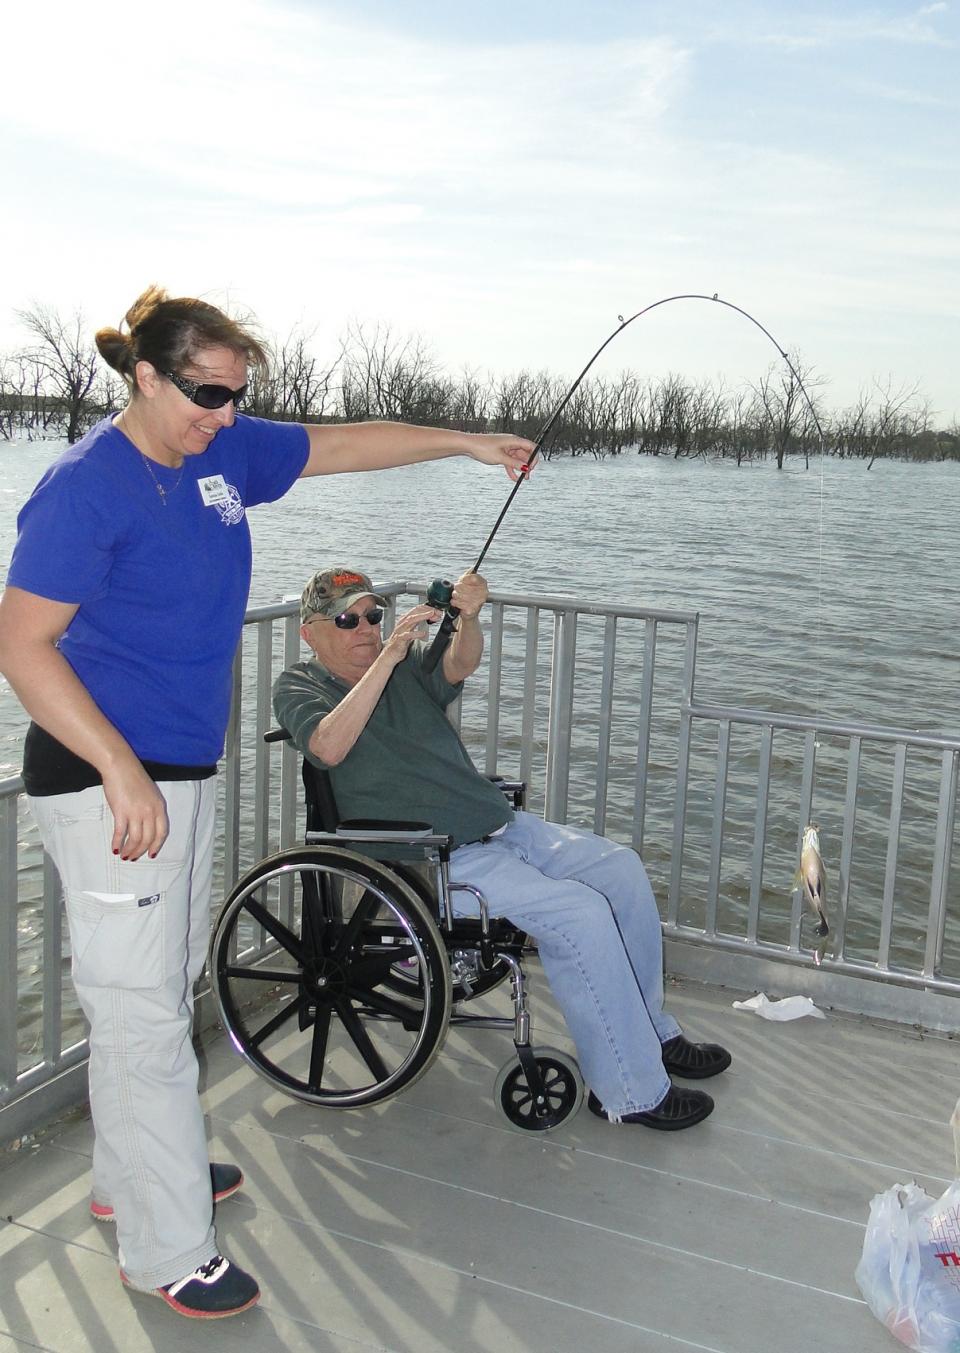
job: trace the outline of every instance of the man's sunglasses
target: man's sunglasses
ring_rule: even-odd
[[[383,618],[384,612],[382,608],[375,607],[368,610],[361,616],[354,612],[345,612],[334,617],[334,623],[339,629],[350,630],[357,628],[363,617],[371,626],[379,625]]]
[[[172,382],[178,390],[199,407],[210,410],[219,409],[232,401],[236,408],[240,405],[249,386],[245,384],[236,391],[222,384],[198,382],[183,377],[173,372],[162,371],[158,372]]]

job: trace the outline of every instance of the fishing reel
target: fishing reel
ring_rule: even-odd
[[[448,579],[436,578],[429,584],[426,595],[426,603],[438,609],[443,610],[455,617],[458,613],[457,609],[450,606],[453,590],[453,585]]]
[[[455,629],[455,622],[459,612],[458,608],[451,605],[453,585],[449,580],[437,578],[428,585],[425,603],[444,612],[439,628],[424,659],[424,669],[429,672],[437,666],[446,648]]]

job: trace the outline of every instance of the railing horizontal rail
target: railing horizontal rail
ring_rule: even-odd
[[[823,736],[853,737],[858,736],[882,743],[905,743],[911,746],[960,751],[960,731],[955,735],[943,734],[849,721],[839,722],[742,707],[694,703],[690,705],[689,712],[693,718],[717,721],[726,721],[759,726],[771,724],[780,729],[799,731],[811,731]]]

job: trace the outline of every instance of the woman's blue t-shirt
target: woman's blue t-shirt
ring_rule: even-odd
[[[251,543],[245,508],[281,497],[302,473],[309,451],[304,427],[238,416],[232,426],[221,429],[205,453],[185,458],[181,472],[144,459],[126,436],[105,419],[51,465],[18,516],[18,539],[6,582],[28,592],[80,607],[58,646],[94,700],[142,760],[189,765],[212,764],[221,756],[230,703],[231,669],[248,597],[251,568]]]

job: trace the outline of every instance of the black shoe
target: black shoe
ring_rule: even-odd
[[[671,1085],[664,1099],[652,1110],[635,1112],[622,1115],[619,1121],[623,1123],[643,1125],[660,1130],[673,1131],[690,1127],[704,1120],[713,1110],[715,1101],[703,1091],[689,1090]],[[611,1121],[598,1098],[592,1091],[588,1094],[587,1107],[595,1115]]]
[[[662,1045],[662,1060],[668,1075],[692,1079],[703,1079],[719,1074],[729,1067],[732,1061],[731,1054],[719,1045],[711,1044],[694,1044],[688,1041],[682,1033]]]
[[[220,1255],[216,1255],[181,1280],[153,1289],[153,1293],[161,1298],[174,1310],[184,1316],[201,1319],[223,1318],[244,1312],[259,1301],[260,1291],[256,1281],[247,1273]],[[121,1268],[121,1278],[126,1284],[128,1280]]]

